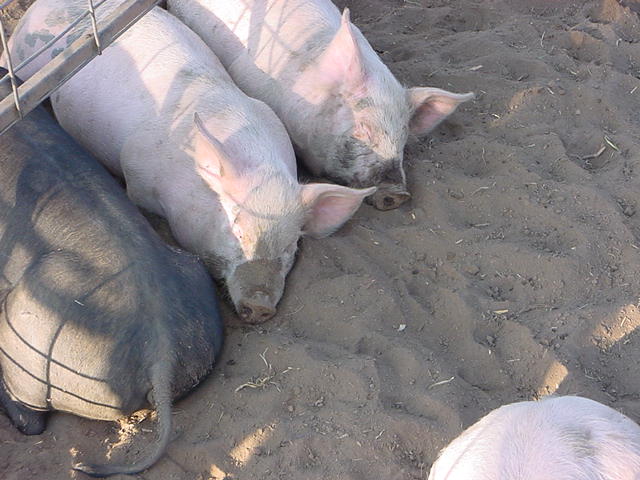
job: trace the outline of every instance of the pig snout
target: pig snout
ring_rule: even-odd
[[[381,184],[375,193],[366,199],[367,203],[373,205],[376,209],[384,211],[397,208],[411,198],[411,194],[407,191],[403,185],[389,185]]]
[[[237,310],[239,315],[244,322],[252,324],[262,323],[275,315],[276,310],[269,298],[269,296],[261,292],[256,292],[254,295],[248,298],[244,298],[239,301]]]
[[[275,315],[276,311],[276,306],[284,290],[284,273],[281,269],[281,260],[250,260],[239,265],[228,282],[229,292],[237,312],[244,322],[252,324],[262,323]]]
[[[386,167],[376,175],[368,178],[379,188],[374,194],[367,198],[367,203],[371,204],[377,209],[382,211],[391,210],[397,208],[411,198],[411,194],[407,190],[405,176],[402,166],[402,160],[397,157],[392,160],[385,160]]]

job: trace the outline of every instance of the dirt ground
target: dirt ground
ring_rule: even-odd
[[[260,327],[243,327],[227,307],[228,340],[220,363],[209,380],[174,408],[174,437],[163,459],[139,477],[147,480],[278,479],[315,480],[426,479],[439,450],[481,416],[502,404],[554,394],[578,394],[603,402],[640,421],[640,277],[640,84],[640,23],[637,3],[630,0],[340,0],[392,71],[407,85],[425,85],[478,94],[426,139],[410,141],[405,155],[412,201],[397,210],[383,213],[365,205],[347,226],[326,240],[305,239],[276,318]],[[0,414],[0,479],[13,480],[83,478],[68,469],[74,460],[135,459],[155,442],[154,420],[118,425],[53,413],[46,433],[31,438],[22,435]]]

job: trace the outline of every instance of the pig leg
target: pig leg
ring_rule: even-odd
[[[12,399],[7,391],[3,381],[0,377],[0,408],[4,409],[10,419],[16,428],[26,435],[36,435],[40,434],[45,430],[46,422],[46,412],[31,409]]]

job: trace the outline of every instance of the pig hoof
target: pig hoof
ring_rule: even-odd
[[[5,410],[11,421],[19,431],[26,435],[39,435],[45,430],[46,424],[46,412],[31,409],[12,399],[8,393],[1,378],[0,379],[0,408]]]
[[[238,310],[239,315],[244,322],[252,324],[256,324],[264,322],[268,320],[276,314],[276,309],[270,306],[256,302],[245,301],[240,303]]]

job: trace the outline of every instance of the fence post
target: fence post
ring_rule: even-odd
[[[102,55],[102,50],[98,33],[96,16],[95,15],[95,11],[93,3],[93,0],[88,0],[89,7],[89,11],[91,18],[92,26],[98,55]]]
[[[7,66],[13,94],[14,102],[19,118],[19,120],[23,118],[22,108],[21,108],[17,82],[14,72],[12,59],[9,51],[5,28],[1,16],[0,17],[0,39],[7,62]]]

